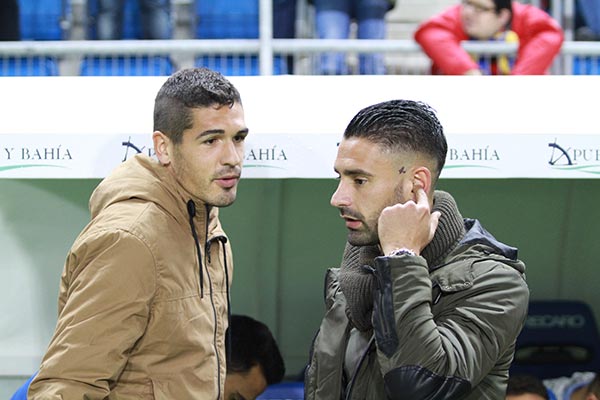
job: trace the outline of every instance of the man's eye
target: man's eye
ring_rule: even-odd
[[[208,139],[203,142],[206,144],[210,144],[208,145],[215,143],[216,141],[216,139]]]
[[[367,182],[367,180],[362,178],[356,178],[354,181],[356,185],[362,185]]]
[[[246,137],[245,135],[234,136],[234,141],[239,143],[245,141]]]

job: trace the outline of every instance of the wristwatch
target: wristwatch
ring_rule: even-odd
[[[398,248],[391,251],[391,252],[386,255],[389,256],[401,256],[403,255],[416,256],[416,253],[413,251],[407,248]]]

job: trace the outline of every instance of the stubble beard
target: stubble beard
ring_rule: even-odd
[[[358,246],[366,246],[375,245],[379,243],[379,238],[377,232],[377,225],[373,228],[368,227],[364,230],[350,230],[348,233],[347,240],[351,245]],[[366,226],[364,222],[362,223]]]
[[[362,220],[364,229],[360,230],[349,230],[347,238],[348,243],[355,246],[366,246],[377,245],[379,244],[378,227],[378,222],[376,219],[370,226],[363,218]],[[395,187],[393,196],[390,200],[388,205],[392,205],[398,203],[403,203],[406,201],[402,195],[400,183]]]
[[[208,179],[204,187],[196,181],[192,179],[192,171],[181,152],[176,148],[174,156],[176,162],[172,163],[173,171],[178,180],[185,190],[210,206],[219,207],[227,207],[234,203],[237,193],[237,185],[231,188],[225,189],[217,185],[212,178]],[[210,193],[215,186],[219,193]]]
[[[237,186],[229,189],[224,189],[220,188],[224,193],[219,194],[215,200],[206,203],[211,203],[210,205],[223,208],[223,207],[227,207],[231,205],[235,202],[237,196],[236,192]]]

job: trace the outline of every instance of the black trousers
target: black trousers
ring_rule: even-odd
[[[0,40],[5,41],[16,41],[21,40],[20,30],[19,9],[18,0],[0,0]]]

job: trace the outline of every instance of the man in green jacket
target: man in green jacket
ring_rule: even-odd
[[[525,265],[517,259],[517,250],[499,242],[475,220],[463,219],[451,194],[434,190],[445,161],[447,146],[442,127],[433,110],[427,104],[405,100],[393,100],[370,106],[360,111],[350,122],[339,147],[334,169],[339,175],[339,185],[330,202],[339,210],[348,230],[348,241],[340,268],[328,270],[326,281],[326,313],[314,342],[305,381],[305,399],[503,399],[516,340],[526,318],[529,293],[524,276]]]

